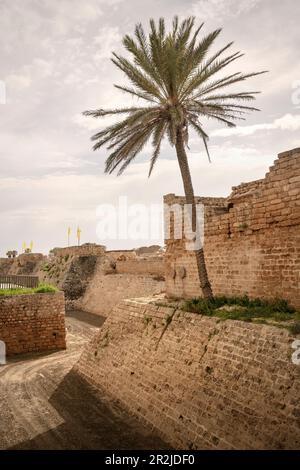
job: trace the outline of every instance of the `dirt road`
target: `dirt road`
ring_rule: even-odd
[[[68,343],[67,350],[49,354],[25,356],[13,359],[5,366],[0,366],[0,449],[161,449],[169,447],[138,421],[129,415],[116,403],[103,394],[91,387],[70,370],[79,357],[83,347],[104,320],[103,318],[75,311],[67,319]]]

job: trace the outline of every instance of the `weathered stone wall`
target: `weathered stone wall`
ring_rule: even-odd
[[[164,263],[162,255],[137,256],[136,250],[105,251],[105,247],[91,244],[78,247],[59,248],[52,250],[49,257],[37,254],[24,254],[13,260],[5,259],[0,259],[0,274],[33,274],[38,276],[41,282],[53,284],[64,291],[68,308],[74,308],[83,309],[96,314],[108,315],[112,307],[121,300],[125,298],[145,296],[161,293],[164,289]],[[89,253],[84,255],[80,253]]]
[[[300,366],[294,365],[291,360],[293,339],[286,330],[269,326],[229,320],[220,322],[216,319],[155,305],[143,300],[129,300],[121,303],[113,309],[112,313],[84,351],[75,369],[88,381],[118,400],[130,411],[155,428],[166,441],[176,448],[191,449],[300,449]]]
[[[97,257],[93,255],[73,257],[69,266],[65,273],[64,279],[62,283],[62,288],[65,293],[67,299],[73,300],[79,298],[83,296],[94,274],[97,262]]]
[[[43,254],[37,253],[29,253],[27,254],[23,253],[16,257],[12,259],[6,258],[0,258],[0,274],[5,275],[36,275],[38,271],[41,264],[46,258]]]
[[[154,258],[153,260],[127,259],[119,261],[115,261],[113,257],[108,256],[98,258],[95,271],[88,284],[84,295],[79,299],[72,303],[73,307],[84,310],[89,312],[106,316],[110,314],[111,309],[123,299],[145,296],[149,296],[162,293],[165,289],[164,274],[164,265],[163,258]]]
[[[108,250],[110,251],[106,251],[106,255],[108,256],[112,259],[116,260],[135,259],[137,258],[137,255],[135,250]]]
[[[40,264],[45,260],[45,256],[43,254],[39,253],[29,253],[27,254],[23,253],[18,256],[18,257],[14,259],[14,264],[12,267],[11,271],[16,270],[19,275],[22,274],[27,275],[34,274],[38,271],[39,267]]]
[[[123,273],[138,274],[146,274],[155,275],[163,277],[165,270],[163,257],[157,257],[153,257],[145,258],[129,259],[116,261],[116,270],[119,274]]]
[[[258,296],[268,298],[278,297],[287,298],[295,307],[300,307],[300,148],[280,154],[264,179],[244,184],[234,187],[231,195],[227,198],[196,198],[196,200],[203,203],[205,208],[204,251],[207,264],[208,273],[215,294],[239,295],[246,294],[252,297]],[[172,297],[192,297],[201,295],[197,274],[196,260],[194,254],[185,250],[184,240],[175,240],[171,237],[166,243],[166,294]],[[184,198],[170,194],[165,197],[165,204],[184,204]],[[180,270],[183,266],[185,270],[185,277],[180,277]]]
[[[59,248],[55,248],[51,250],[51,253],[55,256],[59,257],[60,256],[64,257],[65,256],[87,256],[92,255],[97,256],[102,255],[105,251],[106,250],[105,246],[91,243],[87,243],[79,246],[74,246]]]
[[[10,296],[0,296],[0,340],[4,341],[6,345],[7,355],[11,355],[24,353],[62,349],[66,348],[65,335],[65,305],[63,292],[54,293],[32,294]]]
[[[14,259],[4,258],[0,258],[0,275],[7,275],[9,272],[11,267],[14,262]]]

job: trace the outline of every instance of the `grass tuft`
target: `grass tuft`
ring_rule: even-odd
[[[59,290],[55,286],[47,284],[41,284],[36,288],[34,289],[34,293],[51,293],[56,292]]]
[[[268,323],[266,320],[277,322],[289,322],[293,320],[293,323],[286,325],[293,334],[300,334],[300,318],[298,319],[298,314],[294,308],[290,306],[286,300],[282,299],[267,300],[258,298],[250,300],[248,296],[238,297],[217,296],[212,299],[195,298],[184,302],[183,309],[192,312],[204,315],[217,317],[221,320],[229,319],[260,323]]]
[[[0,296],[10,296],[27,294],[44,293],[53,293],[58,291],[58,289],[54,286],[47,284],[41,284],[36,288],[18,288],[4,289],[0,289]]]

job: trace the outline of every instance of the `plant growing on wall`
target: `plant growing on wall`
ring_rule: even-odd
[[[203,143],[209,159],[208,144],[208,136],[203,127],[202,118],[214,119],[230,127],[235,126],[235,119],[243,119],[244,113],[257,109],[243,104],[255,99],[255,92],[227,92],[223,90],[264,72],[246,73],[231,73],[222,77],[215,77],[219,72],[243,55],[239,52],[225,54],[232,44],[226,45],[208,57],[209,50],[220,33],[220,28],[201,38],[199,34],[203,25],[195,28],[195,17],[190,17],[181,22],[175,17],[170,31],[166,32],[165,21],[161,18],[157,24],[150,19],[150,33],[146,35],[141,24],[136,25],[134,37],[127,35],[123,38],[123,45],[131,56],[131,60],[113,53],[112,61],[129,79],[130,85],[114,85],[119,89],[133,96],[142,99],[145,105],[107,110],[101,109],[86,111],[85,115],[97,118],[109,115],[126,116],[116,123],[96,133],[92,138],[95,143],[93,149],[96,150],[105,145],[110,152],[106,162],[105,172],[111,173],[118,169],[120,175],[142,150],[147,142],[151,139],[153,150],[149,172],[149,177],[160,154],[162,140],[166,135],[171,145],[175,148],[183,183],[187,203],[192,206],[192,231],[197,232],[197,221],[193,187],[186,150],[189,142],[189,130],[195,131]],[[212,297],[212,291],[207,274],[203,249],[196,250],[197,264],[200,284],[205,297]]]

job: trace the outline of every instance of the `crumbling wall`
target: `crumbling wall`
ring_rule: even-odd
[[[121,300],[125,298],[153,295],[158,294],[164,291],[164,263],[162,255],[150,254],[143,256],[138,256],[135,250],[105,251],[105,246],[89,244],[78,247],[70,247],[51,250],[49,257],[38,254],[24,254],[13,260],[5,259],[0,263],[2,274],[33,274],[38,276],[41,282],[48,283],[58,287],[64,291],[68,308],[75,308],[102,315],[108,315],[111,309]]]
[[[13,263],[14,263],[14,259],[4,258],[0,258],[0,275],[8,275],[9,272]]]
[[[108,250],[110,251],[106,251],[106,255],[110,258],[116,261],[119,260],[136,259],[137,257],[136,251],[134,250]]]
[[[199,202],[203,202],[205,209],[204,250],[209,277],[215,294],[240,295],[247,294],[252,297],[262,297],[269,298],[278,297],[287,298],[295,307],[300,307],[300,148],[280,154],[264,179],[240,185],[233,188],[231,195],[227,198],[195,198]],[[194,252],[185,250],[185,240],[175,240],[173,236],[175,227],[171,226],[171,238],[166,241],[166,292],[169,297],[188,297],[201,296]],[[184,198],[170,194],[164,197],[165,204],[184,204]],[[180,275],[184,271],[184,277]]]
[[[7,275],[36,275],[39,270],[41,263],[47,258],[43,254],[37,253],[24,253],[12,259],[4,258],[0,258],[0,274]]]
[[[87,243],[82,245],[59,248],[54,248],[50,251],[54,256],[58,257],[63,256],[61,257],[70,256],[88,256],[92,255],[97,256],[101,255],[106,251],[106,247],[102,245],[98,245],[93,243]]]
[[[101,329],[85,349],[75,370],[88,381],[121,402],[131,412],[155,428],[165,441],[175,448],[190,449],[300,449],[300,366],[292,362],[294,338],[286,330],[271,326],[228,320],[220,322],[218,319],[181,311],[176,308],[156,305],[148,300],[138,299],[125,301],[115,307]]]
[[[81,256],[77,257],[72,260],[68,270],[65,275],[64,280],[62,284],[62,288],[68,300],[75,300],[83,296],[92,277],[94,273],[97,261],[97,257],[92,255],[88,256]]]
[[[134,274],[148,274],[156,276],[164,277],[164,272],[165,270],[162,256],[156,256],[152,257],[144,258],[117,260],[116,263],[116,270],[119,274],[123,273]]]

